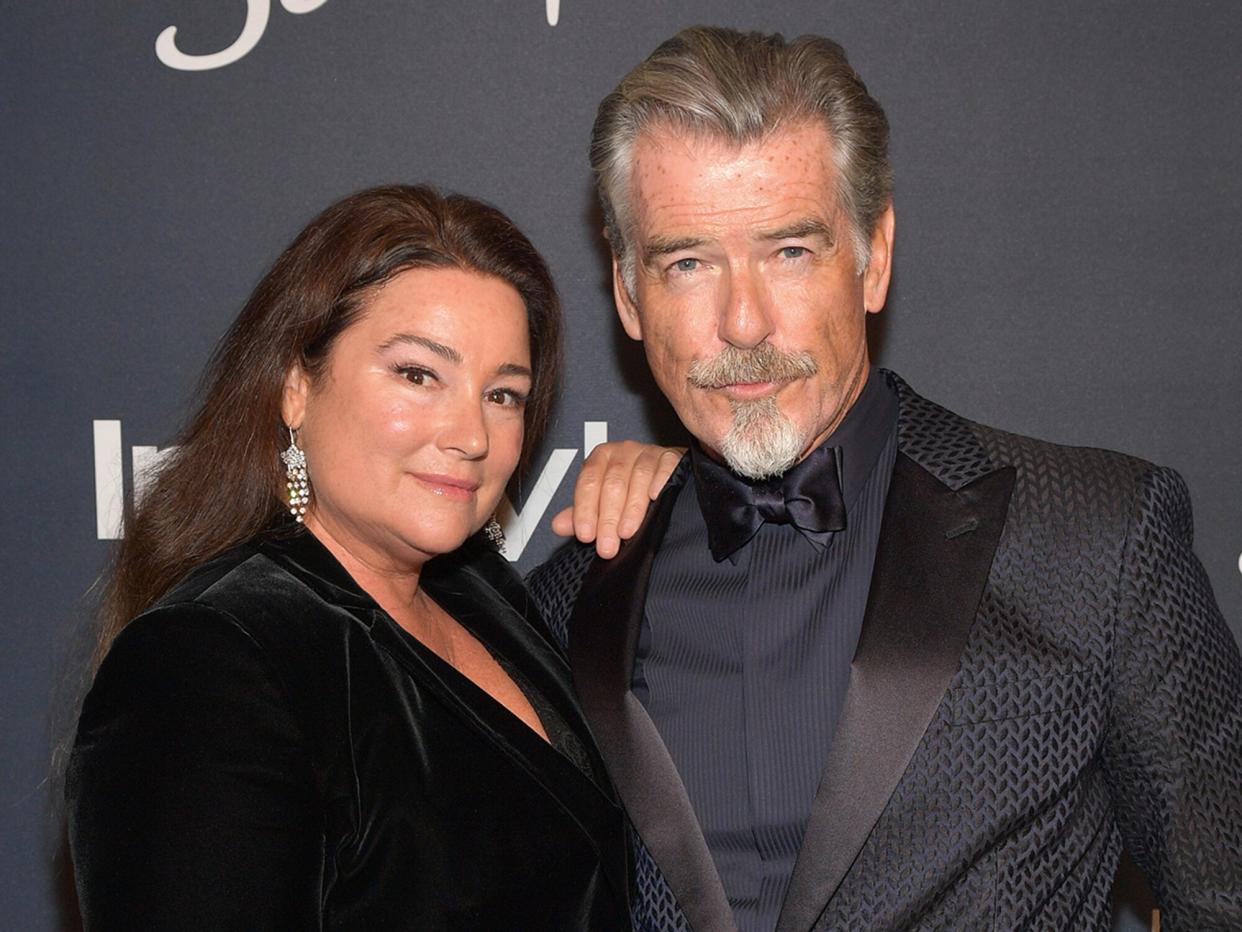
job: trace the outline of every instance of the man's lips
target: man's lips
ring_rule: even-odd
[[[776,393],[788,383],[775,381],[758,381],[754,382],[736,382],[718,386],[716,390],[723,392],[729,398],[740,400],[751,400],[764,397]]]
[[[450,499],[460,501],[470,501],[481,484],[477,481],[440,474],[431,474],[411,473],[413,477],[428,487],[435,493]]]

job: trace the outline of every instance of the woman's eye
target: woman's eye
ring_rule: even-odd
[[[418,386],[422,386],[427,384],[435,378],[435,374],[429,370],[421,367],[411,366],[398,366],[397,373],[412,384]]]
[[[806,247],[798,246],[786,246],[781,249],[781,257],[787,259],[795,259],[800,258],[807,253]]]
[[[494,404],[513,407],[520,406],[526,402],[526,396],[512,389],[494,389],[487,392],[485,396],[486,400]]]

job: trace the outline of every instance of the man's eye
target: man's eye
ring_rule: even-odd
[[[806,247],[798,246],[786,246],[781,249],[781,257],[788,259],[796,259],[801,257],[807,253]]]
[[[673,262],[672,269],[677,272],[691,272],[698,266],[699,260],[692,258],[684,258]]]

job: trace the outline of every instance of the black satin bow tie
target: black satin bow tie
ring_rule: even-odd
[[[714,559],[719,562],[745,545],[764,523],[793,525],[810,541],[820,547],[826,546],[832,533],[846,528],[846,515],[841,487],[837,448],[820,446],[780,478],[759,482],[751,482],[741,478],[696,448],[691,454],[699,502],[707,525],[709,546]]]

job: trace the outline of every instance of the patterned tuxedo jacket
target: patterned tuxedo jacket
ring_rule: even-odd
[[[1108,929],[1111,888],[1123,844],[1147,875],[1161,905],[1165,930],[1242,930],[1242,660],[1191,547],[1192,521],[1187,490],[1176,473],[1114,452],[1053,445],[974,424],[922,398],[889,372],[899,396],[898,454],[886,504],[869,598],[844,705],[777,930]],[[680,778],[652,722],[629,689],[633,660],[653,558],[684,480],[684,462],[634,539],[610,562],[572,543],[533,573],[528,583],[544,617],[567,648],[580,700],[633,822],[636,929],[731,929],[731,910]]]

